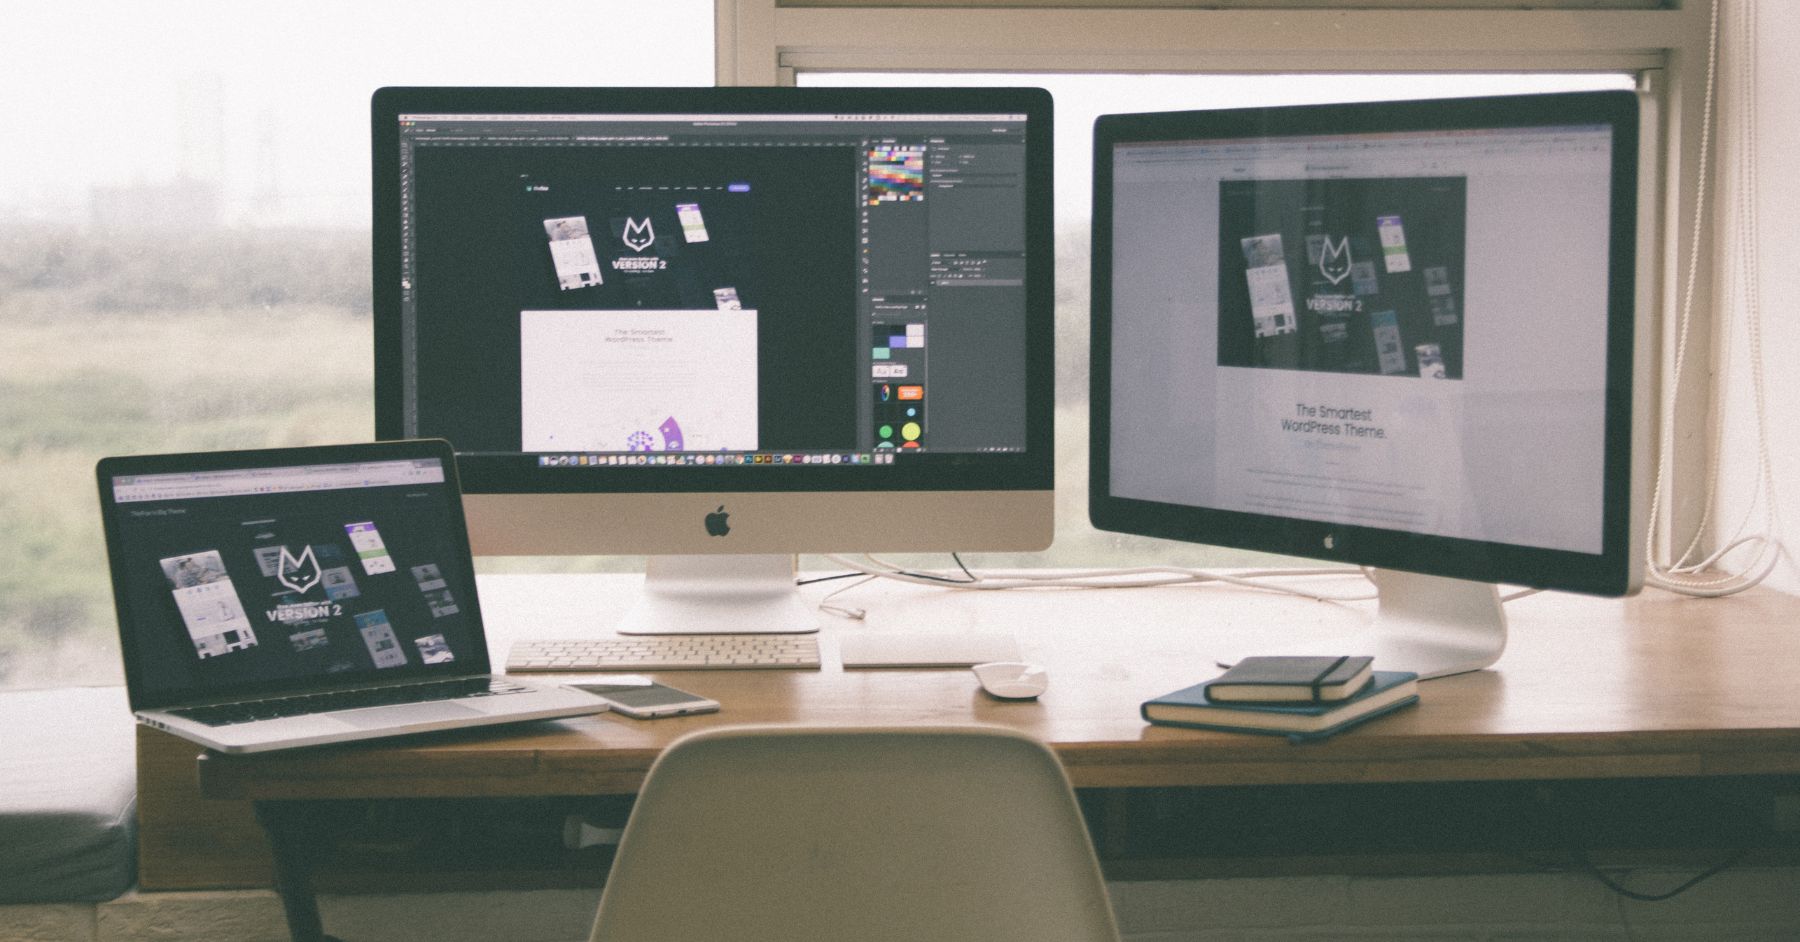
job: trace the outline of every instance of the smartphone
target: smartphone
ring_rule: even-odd
[[[643,678],[634,676],[618,678],[605,683],[569,684],[565,686],[594,694],[607,702],[613,710],[626,716],[638,719],[697,714],[718,711],[721,705],[716,701]]]

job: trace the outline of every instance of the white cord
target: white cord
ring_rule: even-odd
[[[859,607],[849,607],[836,604],[830,600],[843,593],[866,584],[878,577],[874,575],[866,575],[865,577],[838,588],[829,593],[820,600],[817,607],[820,611],[854,620],[862,620],[866,618],[866,610]]]
[[[826,554],[825,558],[865,576],[828,594],[817,604],[820,611],[855,620],[865,619],[867,610],[831,603],[834,597],[878,579],[949,589],[1004,590],[1039,588],[1135,588],[1173,586],[1218,582],[1325,602],[1358,602],[1379,599],[1378,592],[1346,595],[1317,593],[1264,581],[1272,579],[1338,576],[1360,576],[1373,582],[1371,567],[1283,568],[1224,573],[1178,567],[1140,567],[1089,571],[1077,576],[1030,570],[985,572],[963,569],[955,571],[911,571],[868,554],[861,554],[863,561],[841,555]],[[1500,596],[1503,604],[1544,590],[1527,588]]]
[[[999,590],[1030,588],[1132,588],[1221,582],[1321,601],[1340,602],[1363,601],[1378,597],[1373,593],[1346,595],[1320,593],[1264,581],[1277,578],[1362,575],[1361,569],[1342,567],[1318,569],[1274,569],[1235,573],[1223,573],[1178,567],[1153,566],[1091,571],[1076,575],[1021,571],[970,574],[972,580],[959,571],[920,573],[865,555],[861,561],[840,555],[828,555],[824,558],[868,577],[950,589]],[[832,593],[834,595],[868,581],[863,580]]]
[[[1656,551],[1667,460],[1675,445],[1673,435],[1665,438],[1658,458],[1646,544],[1646,583],[1683,594],[1708,597],[1732,594],[1757,585],[1771,573],[1784,554],[1768,441],[1756,207],[1755,60],[1755,2],[1745,0],[1738,23],[1740,52],[1738,70],[1742,94],[1738,96],[1736,122],[1742,141],[1738,149],[1734,199],[1733,253],[1738,263],[1735,278],[1720,288],[1727,302],[1736,299],[1743,305],[1759,471],[1741,521],[1719,549],[1699,561],[1693,558],[1712,519],[1722,459],[1722,396],[1715,396],[1709,424],[1711,458],[1703,490],[1702,516],[1691,541],[1672,562],[1661,562]],[[1680,402],[1700,249],[1700,222],[1704,213],[1719,41],[1721,3],[1715,0],[1711,10],[1698,168],[1695,221],[1688,264],[1688,278],[1680,315],[1670,402]],[[1741,547],[1754,547],[1755,552],[1741,571],[1714,573],[1712,569]],[[1719,362],[1729,361],[1733,333],[1731,320],[1725,321]],[[1764,512],[1764,531],[1746,533],[1759,502]],[[1730,311],[1728,302],[1717,307]]]

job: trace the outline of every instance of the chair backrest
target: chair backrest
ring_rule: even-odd
[[[1013,731],[984,727],[859,729],[738,727],[703,731],[678,740],[654,763],[632,812],[603,894],[593,936],[599,942],[650,940],[856,940],[968,940],[972,942],[1117,940],[1117,932],[1091,843],[1061,764],[1042,743]]]

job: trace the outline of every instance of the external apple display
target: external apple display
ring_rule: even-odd
[[[1643,468],[1632,408],[1640,368],[1634,319],[1645,283],[1635,268],[1638,99],[1629,91],[1104,117],[1096,124],[1091,512],[1097,527],[1380,566],[1384,613],[1403,605],[1396,581],[1432,589],[1420,617],[1446,608],[1475,613],[1485,626],[1465,650],[1395,652],[1382,667],[1410,657],[1423,674],[1475,669],[1498,657],[1504,638],[1495,581],[1618,595],[1634,590],[1642,572],[1631,495]]]

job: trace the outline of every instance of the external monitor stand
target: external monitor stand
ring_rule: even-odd
[[[1378,589],[1378,610],[1367,650],[1362,652],[1373,656],[1375,669],[1411,671],[1426,679],[1484,669],[1499,660],[1506,643],[1506,618],[1496,585],[1394,570],[1372,569],[1369,576]]]
[[[797,593],[794,556],[786,555],[671,555],[649,557],[643,593],[616,628],[621,634],[638,635],[810,633],[820,630],[815,612]]]
[[[1415,672],[1423,680],[1483,669],[1498,661],[1506,645],[1506,619],[1496,585],[1373,567],[1368,572],[1378,591],[1378,609],[1370,625],[1358,631],[1334,633],[1326,639],[1305,644],[1285,640],[1240,651],[1234,657],[1218,659],[1221,666],[1252,655],[1340,655],[1373,656],[1375,670]]]

